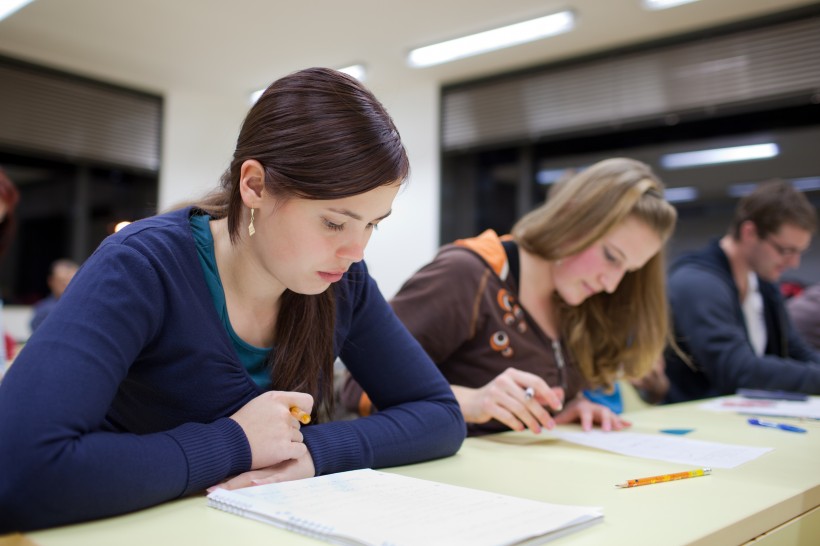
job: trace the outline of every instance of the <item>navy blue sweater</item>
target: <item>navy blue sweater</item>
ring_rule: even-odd
[[[791,326],[778,287],[759,278],[759,287],[764,303],[764,314],[768,339],[764,354],[757,357],[750,343],[738,291],[727,257],[715,239],[705,249],[682,256],[671,266],[668,288],[676,340],[682,350],[691,357],[694,371],[671,349],[666,350],[666,371],[670,381],[670,389],[665,402],[676,402],[732,394],[739,388],[783,390],[820,394],[820,357],[802,341]]]
[[[0,533],[41,528],[124,513],[194,493],[251,468],[251,451],[241,427],[228,417],[261,393],[241,364],[215,310],[196,253],[189,222],[189,208],[137,222],[105,240],[76,275],[59,304],[30,339],[0,385]],[[386,467],[451,455],[459,449],[466,431],[459,407],[448,385],[424,351],[400,323],[379,292],[363,263],[355,264],[338,284],[335,341],[338,355],[383,411],[369,418],[312,425],[301,428],[318,475],[366,467]]]

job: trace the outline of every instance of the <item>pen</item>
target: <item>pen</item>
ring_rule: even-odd
[[[616,487],[621,488],[628,488],[683,479],[709,475],[711,474],[711,468],[703,468],[700,469],[650,477],[634,479],[628,481],[620,484],[616,484]]]
[[[290,413],[295,417],[303,424],[309,424],[311,420],[310,414],[305,412],[295,405],[290,408]]]
[[[752,425],[778,429],[791,432],[804,433],[808,431],[802,428],[786,424],[759,420],[755,418],[748,419],[748,423]]]
[[[525,400],[529,400],[533,398],[534,394],[534,389],[531,387],[527,387],[525,390]]]

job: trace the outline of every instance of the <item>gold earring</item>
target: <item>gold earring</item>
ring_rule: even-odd
[[[254,219],[254,210],[255,209],[251,208],[251,217],[248,229],[249,236],[251,237],[255,234]]]

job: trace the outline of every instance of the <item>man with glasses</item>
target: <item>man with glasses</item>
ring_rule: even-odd
[[[817,226],[817,212],[805,196],[783,180],[763,183],[739,201],[727,234],[698,251],[683,256],[670,267],[668,290],[678,351],[669,348],[666,352],[666,371],[671,385],[664,401],[668,403],[732,394],[739,388],[778,390],[820,394],[820,356],[803,341],[790,324],[777,283],[784,271],[799,266],[802,254],[807,250]]]

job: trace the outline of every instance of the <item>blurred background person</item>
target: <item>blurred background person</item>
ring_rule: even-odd
[[[785,271],[799,267],[801,256],[808,248],[817,226],[817,212],[805,196],[785,181],[777,180],[761,184],[738,202],[727,234],[701,249],[682,256],[671,266],[668,288],[676,342],[689,357],[689,363],[672,350],[666,350],[666,370],[670,383],[665,402],[671,403],[732,394],[739,388],[783,390],[820,394],[820,357],[800,337],[789,322],[780,290],[776,284]]]
[[[793,325],[798,334],[816,350],[820,351],[820,283],[816,283],[801,291],[801,293],[792,297],[786,301],[786,306]]]
[[[47,283],[51,292],[48,296],[44,298],[35,304],[32,318],[30,324],[32,333],[38,328],[49,313],[56,305],[71,280],[80,266],[72,260],[63,258],[54,261],[51,265]]]
[[[16,229],[15,209],[19,201],[19,192],[2,168],[0,168],[0,262],[5,255],[13,239]],[[14,340],[4,332],[2,314],[0,314],[0,337],[3,341],[0,348],[0,378],[4,374],[7,361],[13,358],[15,350]],[[2,309],[2,297],[0,293],[0,312]]]

